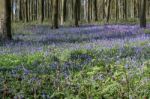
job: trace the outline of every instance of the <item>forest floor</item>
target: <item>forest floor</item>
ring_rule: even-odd
[[[58,29],[51,29],[50,26],[46,25],[33,25],[25,26],[27,25],[21,27],[12,29],[14,33],[13,37],[13,41],[9,42],[2,43],[0,47],[0,52],[1,54],[6,53],[14,53],[33,52],[47,50],[47,47],[58,47],[68,49],[88,48],[101,47],[106,47],[123,46],[127,43],[131,43],[140,42],[138,43],[145,42],[149,42],[150,38],[149,31],[150,25],[148,25],[147,29],[142,29],[137,25],[83,25],[78,28],[72,27],[62,27]]]
[[[11,98],[18,99],[86,99],[149,99],[150,97],[150,25],[147,25],[147,28],[143,29],[140,28],[139,25],[83,25],[77,28],[73,27],[61,27],[58,29],[52,29],[47,25],[15,25],[13,29],[13,41],[3,42],[0,43],[0,97],[7,99]]]

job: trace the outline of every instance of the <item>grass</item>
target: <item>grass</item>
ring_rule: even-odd
[[[0,47],[0,96],[5,99],[13,98],[46,99],[89,99],[126,99],[130,98],[135,99],[143,99],[141,98],[150,99],[150,49],[150,41],[149,36],[144,36],[141,32],[146,31],[137,27],[139,26],[109,25],[105,27],[101,26],[95,26],[75,28],[63,28],[56,30],[52,30],[46,26],[37,26],[33,27],[29,25],[24,28],[24,26],[21,27],[14,25],[14,41],[2,44]],[[105,36],[105,39],[100,37]],[[65,42],[64,39],[68,39]],[[74,39],[74,42],[71,40]],[[49,40],[54,39],[51,41]]]
[[[144,29],[144,33],[146,34],[150,34],[150,29]]]
[[[133,48],[132,46],[128,46],[123,48],[121,53],[119,48],[106,49],[101,51],[91,50],[77,50],[59,53],[57,49],[55,53],[35,53],[31,55],[19,56],[21,55],[1,55],[0,57],[4,61],[0,63],[1,67],[1,88],[2,88],[1,92],[1,96],[10,97],[19,97],[38,98],[42,97],[57,98],[87,98],[91,97],[96,98],[128,98],[130,97],[135,98],[139,98],[150,97],[149,90],[149,78],[150,74],[149,70],[150,62],[150,57],[149,47],[144,47],[140,52],[136,52],[138,48]],[[5,90],[9,90],[6,96],[5,95]]]

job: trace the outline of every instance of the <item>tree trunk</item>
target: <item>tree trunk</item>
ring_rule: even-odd
[[[110,12],[111,4],[111,0],[108,0],[108,4],[107,11],[107,17],[106,21],[109,22],[110,16]]]
[[[58,1],[60,0],[56,0],[52,3],[54,3],[54,9],[52,21],[53,21],[52,28],[58,29],[56,28],[58,28],[59,14],[59,2]]]
[[[124,8],[123,12],[124,10],[123,16],[126,21],[127,19],[127,2],[128,1],[124,0],[123,5],[124,5],[123,10]]]
[[[90,16],[91,12],[90,14],[91,10],[91,0],[88,0],[88,22],[92,21],[91,20],[91,14]]]
[[[146,28],[146,0],[141,0],[141,5],[142,3],[141,10],[140,23],[140,27],[144,28],[145,26]]]
[[[67,0],[63,0],[63,21],[65,22],[66,21],[67,11]]]
[[[7,40],[5,39],[9,40],[12,39],[11,30],[11,0],[0,0],[1,1],[0,4],[0,40]]]
[[[97,0],[94,0],[94,9],[95,21],[98,21],[98,19],[97,12],[98,14],[97,9]]]
[[[78,7],[80,3],[80,0],[75,0],[75,10],[74,8],[75,12],[74,10],[75,16],[75,26],[78,27],[79,25],[79,21],[80,13],[79,15],[80,11],[79,12],[80,8]]]
[[[43,23],[44,19],[44,0],[41,0],[41,23]]]

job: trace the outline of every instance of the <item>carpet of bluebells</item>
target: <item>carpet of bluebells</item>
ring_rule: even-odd
[[[150,24],[145,29],[141,29],[138,25],[83,25],[79,28],[71,27],[62,27],[56,30],[52,30],[49,25],[25,25],[21,26],[14,26],[13,31],[13,40],[5,42],[0,42],[0,99],[68,99],[134,99],[150,99]]]

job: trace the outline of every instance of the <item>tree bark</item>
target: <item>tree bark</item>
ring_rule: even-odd
[[[0,8],[1,6],[0,11],[0,40],[11,40],[12,39],[11,30],[11,0],[0,0],[1,1],[0,4]]]
[[[111,4],[111,0],[108,0],[108,4],[107,11],[107,17],[106,21],[109,22],[110,16],[110,12]]]
[[[79,13],[80,13],[79,9],[80,10],[79,6],[80,4],[80,0],[75,0],[75,10],[74,8],[75,12],[74,10],[75,16],[75,26],[78,27],[79,25],[79,21],[80,17],[79,19],[80,15]]]
[[[97,0],[94,0],[94,9],[95,21],[98,21],[98,17],[97,12],[98,14],[97,9]]]
[[[147,27],[146,26],[146,0],[141,0],[141,5],[142,3],[141,10],[140,23],[140,27],[143,28]]]
[[[44,0],[41,0],[41,23],[43,23],[44,19]]]
[[[53,28],[57,29],[58,27],[59,17],[59,13],[58,15],[59,11],[59,2],[58,1],[60,0],[55,0],[54,3],[54,9],[53,16],[52,20],[53,18],[52,22],[53,20],[52,28]]]
[[[63,21],[65,22],[66,21],[67,11],[67,0],[63,0]]]

